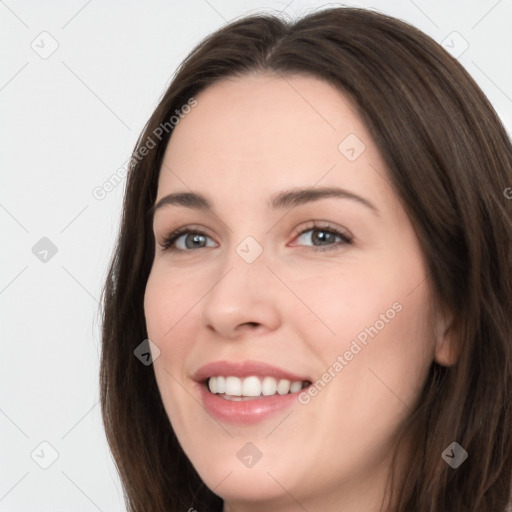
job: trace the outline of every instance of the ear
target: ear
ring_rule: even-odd
[[[453,318],[453,314],[439,314],[435,327],[435,361],[442,366],[448,367],[453,366],[457,363],[459,355],[454,331]]]

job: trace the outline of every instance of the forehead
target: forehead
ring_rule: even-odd
[[[386,185],[376,172],[384,167],[381,157],[350,100],[337,89],[325,81],[303,75],[283,76],[271,74],[260,74],[226,79],[209,86],[196,97],[197,105],[179,121],[173,132],[166,151],[159,182],[159,197],[173,189],[188,187],[205,191],[215,183],[215,188],[236,188],[238,193],[260,190],[270,194],[272,190],[294,186],[313,186],[321,180],[321,184],[365,187]]]

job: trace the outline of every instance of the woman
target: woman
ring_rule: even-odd
[[[336,8],[313,13],[291,24],[269,15],[254,15],[227,25],[203,41],[183,63],[139,139],[127,181],[122,224],[105,289],[101,376],[102,410],[107,436],[121,477],[129,511],[293,511],[505,511],[510,499],[512,472],[512,257],[512,204],[506,192],[512,184],[512,146],[501,123],[487,99],[462,66],[430,38],[405,23],[375,12],[353,8]]]

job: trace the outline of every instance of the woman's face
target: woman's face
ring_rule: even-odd
[[[441,357],[443,325],[428,321],[429,291],[425,263],[413,227],[390,184],[384,162],[351,103],[333,87],[318,79],[301,76],[283,78],[266,74],[218,82],[197,96],[197,105],[178,122],[167,148],[159,178],[154,227],[156,254],[146,289],[144,306],[149,339],[160,349],[153,368],[167,415],[185,452],[207,486],[238,511],[259,503],[270,510],[332,510],[365,510],[381,499],[394,436],[412,409],[434,358]],[[198,194],[208,201],[209,208],[197,200],[164,198],[171,194]],[[164,250],[160,244],[177,228],[188,229]],[[213,395],[206,384],[208,377],[212,378]]]

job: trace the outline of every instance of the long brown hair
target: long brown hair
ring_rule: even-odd
[[[512,144],[494,109],[466,70],[433,40],[407,23],[372,11],[355,8],[334,8],[318,11],[290,23],[272,15],[252,15],[226,25],[200,43],[182,63],[136,144],[127,179],[121,227],[102,296],[103,317],[100,380],[102,412],[106,434],[124,489],[126,503],[130,512],[199,510],[222,511],[222,499],[205,486],[181,448],[165,412],[152,367],[143,365],[134,355],[134,350],[147,336],[143,306],[145,287],[154,257],[151,208],[156,198],[158,178],[166,145],[173,132],[168,120],[203,89],[222,78],[264,71],[285,77],[298,73],[324,79],[352,99],[387,164],[390,181],[412,221],[428,264],[429,280],[437,302],[454,313],[453,332],[460,355],[457,364],[447,368],[433,362],[424,389],[402,432],[413,438],[405,475],[391,479],[392,512],[503,512],[510,499],[512,474],[512,201],[506,192],[512,185]],[[470,454],[467,461],[453,470],[440,455],[455,440]]]

